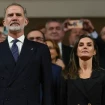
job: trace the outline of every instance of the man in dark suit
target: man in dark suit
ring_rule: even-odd
[[[48,20],[50,21],[46,22],[45,29],[45,35],[46,39],[50,39],[56,41],[58,43],[60,51],[61,56],[63,61],[66,67],[69,63],[70,55],[72,48],[71,48],[68,46],[63,44],[62,42],[65,34],[63,28],[62,22],[58,20],[54,19],[51,19],[53,20]]]
[[[57,105],[57,101],[59,97],[58,94],[58,93],[60,89],[59,90],[60,86],[59,88],[60,84],[60,79],[62,68],[61,66],[60,68],[60,66],[53,63],[52,64],[52,73],[53,83],[52,88],[53,86],[53,95],[54,105]],[[45,36],[44,35],[41,31],[33,29],[31,30],[30,30],[27,36],[27,40],[28,38],[29,40],[41,43],[46,44],[45,40]],[[40,95],[41,93],[40,98],[42,101],[42,93],[43,95],[42,90],[41,88]]]
[[[52,105],[52,92],[51,86],[52,82],[52,78],[51,63],[50,54],[47,46],[43,44],[27,40],[24,35],[24,28],[28,23],[28,21],[26,17],[26,10],[20,5],[16,3],[15,3],[8,6],[5,11],[4,26],[7,28],[8,32],[8,36],[6,40],[4,42],[0,43],[0,105],[40,105],[40,83],[42,83],[42,92],[43,90],[42,103],[44,105]]]

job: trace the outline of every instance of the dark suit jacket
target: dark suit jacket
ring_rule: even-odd
[[[97,45],[98,47],[99,57],[99,61],[100,67],[104,68],[105,70],[105,43],[99,36],[96,40]]]
[[[62,68],[61,67],[57,65],[52,63],[52,70],[53,84],[52,83],[53,91],[53,97],[54,105],[57,105],[57,101],[59,97],[58,97],[60,85],[60,79]],[[40,99],[42,100],[42,88],[41,91],[41,95]]]
[[[54,104],[57,105],[57,101],[59,97],[58,95],[60,86],[60,79],[62,68],[59,66],[55,64],[52,64],[52,68],[53,82],[53,94],[54,100]]]
[[[64,62],[65,65],[68,66],[70,59],[70,55],[72,48],[63,44],[62,45],[62,58]]]
[[[88,103],[91,103],[91,105],[105,105],[105,72],[104,70],[101,70],[97,71],[93,71],[91,78],[87,79],[87,80],[85,84],[83,82],[80,78],[73,80],[74,79],[69,79],[65,80],[63,77],[62,80],[60,94],[59,102],[58,102],[59,104],[57,105],[88,105]]]
[[[40,83],[42,83],[43,93],[42,104],[45,105],[52,105],[52,99],[51,86],[52,80],[51,63],[50,54],[47,46],[46,45],[31,41],[25,39],[20,55],[18,60],[16,64],[15,62],[9,47],[8,42],[7,40],[1,43],[0,44],[0,105],[40,105]]]

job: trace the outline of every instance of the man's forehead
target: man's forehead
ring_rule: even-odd
[[[48,22],[48,27],[61,27],[61,23],[57,22],[50,22],[49,24]]]
[[[105,27],[103,27],[102,31],[104,31],[105,33]]]
[[[6,13],[19,12],[23,12],[23,10],[20,6],[16,6],[14,5],[15,6],[11,6],[7,8]]]
[[[29,33],[30,35],[39,36],[43,36],[41,32],[37,31],[33,31]]]

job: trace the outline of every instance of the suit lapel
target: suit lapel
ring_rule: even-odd
[[[79,78],[75,80],[73,80],[74,85],[88,98],[89,100],[88,95],[88,93],[91,89],[97,82],[99,76],[99,72],[95,71],[93,71],[91,77],[92,78],[89,78],[88,82],[87,80],[87,84],[84,88],[84,85],[81,79]]]
[[[73,81],[74,85],[87,97],[88,98],[87,94],[82,81],[79,77],[78,79],[74,80]]]
[[[6,39],[5,41],[0,44],[0,57],[3,62],[4,66],[5,65],[7,72],[13,72],[13,70],[15,66],[15,62],[9,47],[8,40]]]
[[[19,57],[15,68],[14,71],[13,75],[12,75],[8,85],[10,85],[18,76],[22,71],[24,67],[28,64],[28,62],[36,48],[32,45],[34,44],[29,41],[30,40],[25,39],[24,42],[21,52]]]
[[[100,74],[98,71],[93,71],[91,77],[88,82],[88,86],[86,86],[87,93],[88,92],[91,90],[91,89],[97,82],[99,78],[98,78]]]

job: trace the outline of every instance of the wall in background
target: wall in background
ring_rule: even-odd
[[[3,17],[3,12],[5,7],[6,8],[8,4],[10,4],[14,2],[20,3],[22,5],[27,9],[28,15],[28,16],[32,18],[33,17],[104,17],[105,15],[105,0],[0,0],[0,17]]]

